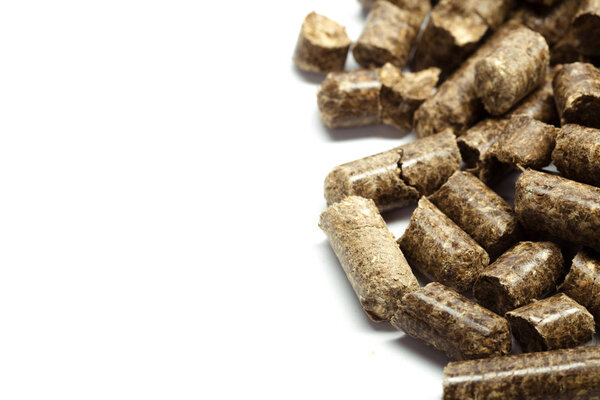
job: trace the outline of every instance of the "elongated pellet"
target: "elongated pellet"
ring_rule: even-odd
[[[561,120],[562,124],[573,123],[591,127],[600,128],[600,70],[591,64],[576,62],[577,63],[566,64],[558,71],[553,81],[553,86],[556,104]]]
[[[570,269],[560,289],[562,291],[585,307],[594,317],[596,325],[600,327],[600,254],[590,249],[584,248],[578,252],[574,258]]]
[[[581,182],[597,186],[600,186],[600,129],[589,128],[573,124],[567,124],[562,127],[557,137],[556,146],[552,154],[552,161],[560,172],[562,176]]]

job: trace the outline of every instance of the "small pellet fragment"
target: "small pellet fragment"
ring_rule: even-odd
[[[497,260],[482,271],[473,288],[473,293],[478,302],[487,308],[501,315],[516,308],[520,307],[546,294],[555,288],[564,268],[564,262],[560,248],[552,242],[534,242],[527,241],[519,243],[500,256]]]
[[[374,321],[390,320],[396,309],[396,303],[405,294],[418,289],[419,285],[408,264],[372,200],[351,196],[331,206],[321,214],[319,226],[326,234],[335,253],[366,313]]]
[[[600,0],[582,0],[581,4],[572,22],[574,36],[576,37],[578,45],[578,50],[585,55],[594,56],[600,56]]]
[[[460,166],[461,157],[452,132],[448,130],[439,134],[412,142],[390,150],[341,165],[333,169],[325,179],[325,197],[329,205],[335,203],[348,196],[354,195],[372,199],[381,211],[385,211],[402,207],[417,201],[421,195],[429,195],[439,188]]]
[[[584,343],[590,340],[595,331],[594,318],[584,307],[563,293],[560,293],[548,298],[534,302],[506,313],[506,317],[510,323],[511,330],[524,352],[535,352],[574,347]]]
[[[600,188],[595,187],[550,174],[531,170],[525,170],[516,182],[515,211],[523,227],[530,231],[554,236],[572,242],[600,250]]]
[[[294,61],[299,69],[310,72],[324,73],[343,70],[348,52],[351,42],[346,33],[345,28],[327,17],[311,12],[305,19],[302,25],[301,32],[298,40],[294,56]]]
[[[529,117],[525,116],[516,116],[511,119],[507,125],[504,133],[499,138],[494,152],[496,157],[500,162],[516,166],[519,165],[523,167],[540,168],[550,164],[552,152],[555,145],[555,139],[560,129]]]
[[[541,34],[546,40],[549,46],[551,46],[563,39],[569,30],[573,18],[578,9],[581,0],[563,0],[550,7],[544,7],[526,6],[517,11],[514,18],[529,28]]]
[[[480,59],[476,65],[475,83],[477,94],[482,100],[485,108],[491,115],[502,115],[536,88],[544,83],[547,70],[549,66],[550,55],[548,46],[544,37],[528,28],[521,26],[507,34],[500,45],[487,57]]]
[[[584,248],[578,252],[574,258],[569,272],[559,289],[585,307],[593,315],[596,325],[600,327],[600,254],[589,249]]]
[[[592,64],[576,62],[577,63],[566,64],[558,71],[553,81],[555,100],[562,124],[572,123],[596,128],[600,128],[600,70],[594,67]]]
[[[497,194],[472,174],[467,172],[457,171],[428,199],[441,211],[452,220],[486,250],[490,257],[494,258],[519,240],[521,233],[520,227],[512,208]]]
[[[443,392],[443,400],[564,400],[570,399],[589,400],[600,398],[600,346],[591,346],[545,352],[527,353],[518,355],[485,359],[451,362],[444,369]]]
[[[409,263],[420,271],[431,280],[438,281],[461,292],[469,290],[482,270],[489,264],[489,257],[485,250],[472,238],[428,200],[424,197],[419,200],[418,206],[412,216],[405,232],[398,242]]]
[[[449,288],[437,282],[433,282],[418,290],[406,294],[399,303],[397,312],[391,321],[392,325],[410,336],[418,339],[443,352],[450,358],[456,360],[464,360],[506,355],[510,353],[511,347],[511,334],[507,320],[495,314]]]
[[[558,123],[559,119],[555,103],[552,84],[554,76],[560,67],[558,66],[552,69],[546,76],[544,84],[524,99],[511,110],[505,117],[509,119],[514,116],[527,116],[545,123],[554,125]]]
[[[552,154],[552,161],[557,168],[564,177],[596,186],[600,186],[600,130],[573,124],[567,124],[562,127],[556,139],[556,146]]]

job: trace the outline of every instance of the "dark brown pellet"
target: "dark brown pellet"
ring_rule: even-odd
[[[563,126],[557,137],[556,146],[552,154],[552,161],[563,176],[567,178],[597,186],[600,186],[600,130],[572,124],[568,124]]]
[[[588,400],[600,398],[600,346],[593,346],[524,354],[486,359],[454,362],[449,363],[444,369],[443,392],[443,400],[553,400],[565,400],[569,399]]]
[[[600,327],[600,255],[592,250],[588,249],[581,249],[574,258],[569,272],[560,288],[560,290],[568,295],[585,307],[594,317],[596,325]]]
[[[562,124],[572,123],[596,128],[600,128],[600,70],[596,68],[591,64],[578,62],[576,63],[566,64],[557,73],[553,81],[555,99]]]
[[[544,84],[524,99],[512,110],[505,116],[509,119],[514,116],[527,116],[548,124],[557,124],[559,121],[558,113],[555,104],[552,84],[553,78],[557,71],[560,67],[556,66],[546,76]]]
[[[410,264],[432,280],[438,281],[461,292],[469,290],[480,273],[489,263],[489,257],[485,250],[457,225],[432,204],[429,200],[424,197],[419,200],[418,206],[413,214],[405,232],[398,242]]]
[[[553,45],[561,40],[569,30],[573,18],[578,9],[581,0],[563,0],[551,7],[541,7],[525,6],[516,12],[515,19],[534,31],[539,32],[546,40],[549,45]]]
[[[433,282],[420,289],[404,296],[399,304],[398,310],[391,321],[392,325],[408,334],[443,352],[450,358],[456,360],[464,360],[506,355],[510,353],[511,347],[511,333],[507,321],[456,292],[437,282]]]
[[[579,45],[578,50],[584,54],[592,56],[600,56],[600,0],[583,0],[572,22],[574,34],[577,39]]]
[[[520,307],[546,294],[555,288],[564,268],[564,263],[560,248],[556,244],[549,242],[527,242],[519,243],[507,251],[488,267],[482,271],[473,288],[473,293],[478,302],[487,308],[501,315],[516,308]]]
[[[390,320],[396,310],[397,301],[405,294],[418,289],[419,285],[408,264],[372,200],[351,196],[331,206],[321,214],[319,226],[328,236],[330,243],[342,266],[363,308],[369,317],[375,321]]]

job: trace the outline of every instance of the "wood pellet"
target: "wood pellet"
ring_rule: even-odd
[[[590,249],[584,248],[577,253],[573,260],[568,274],[559,289],[563,292],[582,305],[593,315],[596,325],[600,327],[600,254]]]
[[[565,64],[556,74],[553,81],[553,86],[555,99],[562,124],[573,123],[591,127],[600,128],[600,70],[591,64],[576,62],[578,63]]]
[[[567,124],[561,128],[556,140],[556,145],[552,154],[552,160],[563,177],[596,186],[600,186],[600,129],[589,128],[573,124]]]

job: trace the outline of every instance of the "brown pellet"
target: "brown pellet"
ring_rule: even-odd
[[[502,115],[544,82],[550,59],[549,48],[543,36],[521,25],[506,35],[499,46],[487,57],[480,59],[476,65],[475,83],[477,94],[482,100],[485,108],[491,115]]]
[[[555,99],[562,124],[572,123],[596,128],[600,128],[600,70],[594,67],[592,64],[576,62],[577,63],[566,64],[559,70],[553,80],[553,84]]]
[[[506,317],[510,323],[511,330],[524,352],[546,351],[574,347],[584,343],[590,340],[595,331],[593,316],[581,305],[563,293],[559,293],[551,297],[539,301],[535,301],[529,304],[506,313]]]
[[[391,321],[392,325],[410,336],[420,340],[440,351],[444,352],[449,358],[456,360],[464,360],[506,355],[510,353],[511,347],[511,334],[508,323],[505,319],[495,314],[440,283],[433,282],[420,289],[404,296],[399,304],[398,310]]]
[[[319,226],[326,234],[364,310],[373,321],[382,321],[391,319],[396,309],[397,301],[405,294],[418,289],[419,285],[408,264],[372,200],[351,196],[331,206],[321,214]]]
[[[396,6],[402,9],[407,10],[413,13],[417,16],[421,15],[420,19],[422,20],[424,16],[428,13],[431,8],[431,4],[430,0],[386,0]],[[377,0],[357,0],[362,4],[364,8],[368,9],[372,8],[376,1]]]
[[[502,198],[472,174],[467,172],[457,171],[432,195],[428,198],[438,209],[451,219],[487,251],[490,257],[494,258],[519,240],[521,233],[520,226],[512,209]]]
[[[534,31],[539,32],[545,39],[550,46],[560,41],[567,33],[570,27],[572,19],[577,11],[581,0],[563,0],[550,7],[545,7],[525,6],[516,12],[515,19]]]
[[[550,174],[531,170],[527,170],[521,174],[516,183],[515,211],[522,225],[530,231],[554,236],[575,243],[594,248],[600,250],[600,188],[595,187]]]
[[[563,176],[577,181],[597,186],[600,186],[600,130],[572,124],[568,124],[563,126],[558,135],[556,141],[556,146],[552,154],[552,161]]]
[[[584,248],[577,253],[572,262],[570,270],[563,283],[559,289],[578,302],[585,307],[594,317],[596,325],[600,327],[600,255],[592,250]]]
[[[493,263],[482,271],[473,288],[473,293],[478,302],[487,308],[501,315],[516,308],[520,307],[546,294],[555,288],[564,268],[564,262],[560,248],[556,244],[549,242],[535,242],[525,241],[517,244],[502,255]]]
[[[581,53],[592,56],[600,56],[600,0],[582,0],[581,4],[572,22],[574,34],[577,39],[578,45],[578,49]]]
[[[398,242],[410,264],[431,279],[442,283],[461,292],[470,290],[479,273],[489,264],[489,256],[481,246],[449,218],[433,205],[430,201],[424,197],[419,200],[418,206],[411,217],[408,227]]]
[[[327,17],[311,12],[305,19],[302,26],[300,35],[298,39],[294,56],[294,61],[298,68],[302,70],[311,72],[324,73],[343,70],[351,42],[346,33],[345,28]]]
[[[443,400],[497,400],[501,399],[512,400],[537,400],[598,399],[600,395],[600,346],[593,346],[524,354],[486,359],[452,362],[444,368],[443,393]]]
[[[509,119],[514,116],[527,116],[548,124],[557,124],[559,121],[558,113],[555,104],[552,84],[554,75],[560,67],[559,66],[552,68],[552,69],[546,76],[544,84],[524,99],[505,116]]]
[[[459,151],[452,132],[448,130],[437,135],[415,141],[390,150],[341,165],[333,169],[325,179],[325,197],[329,205],[335,203],[348,196],[355,195],[372,199],[381,211],[385,211],[415,203],[421,195],[429,195],[439,188],[453,172],[459,169],[461,160]]]

